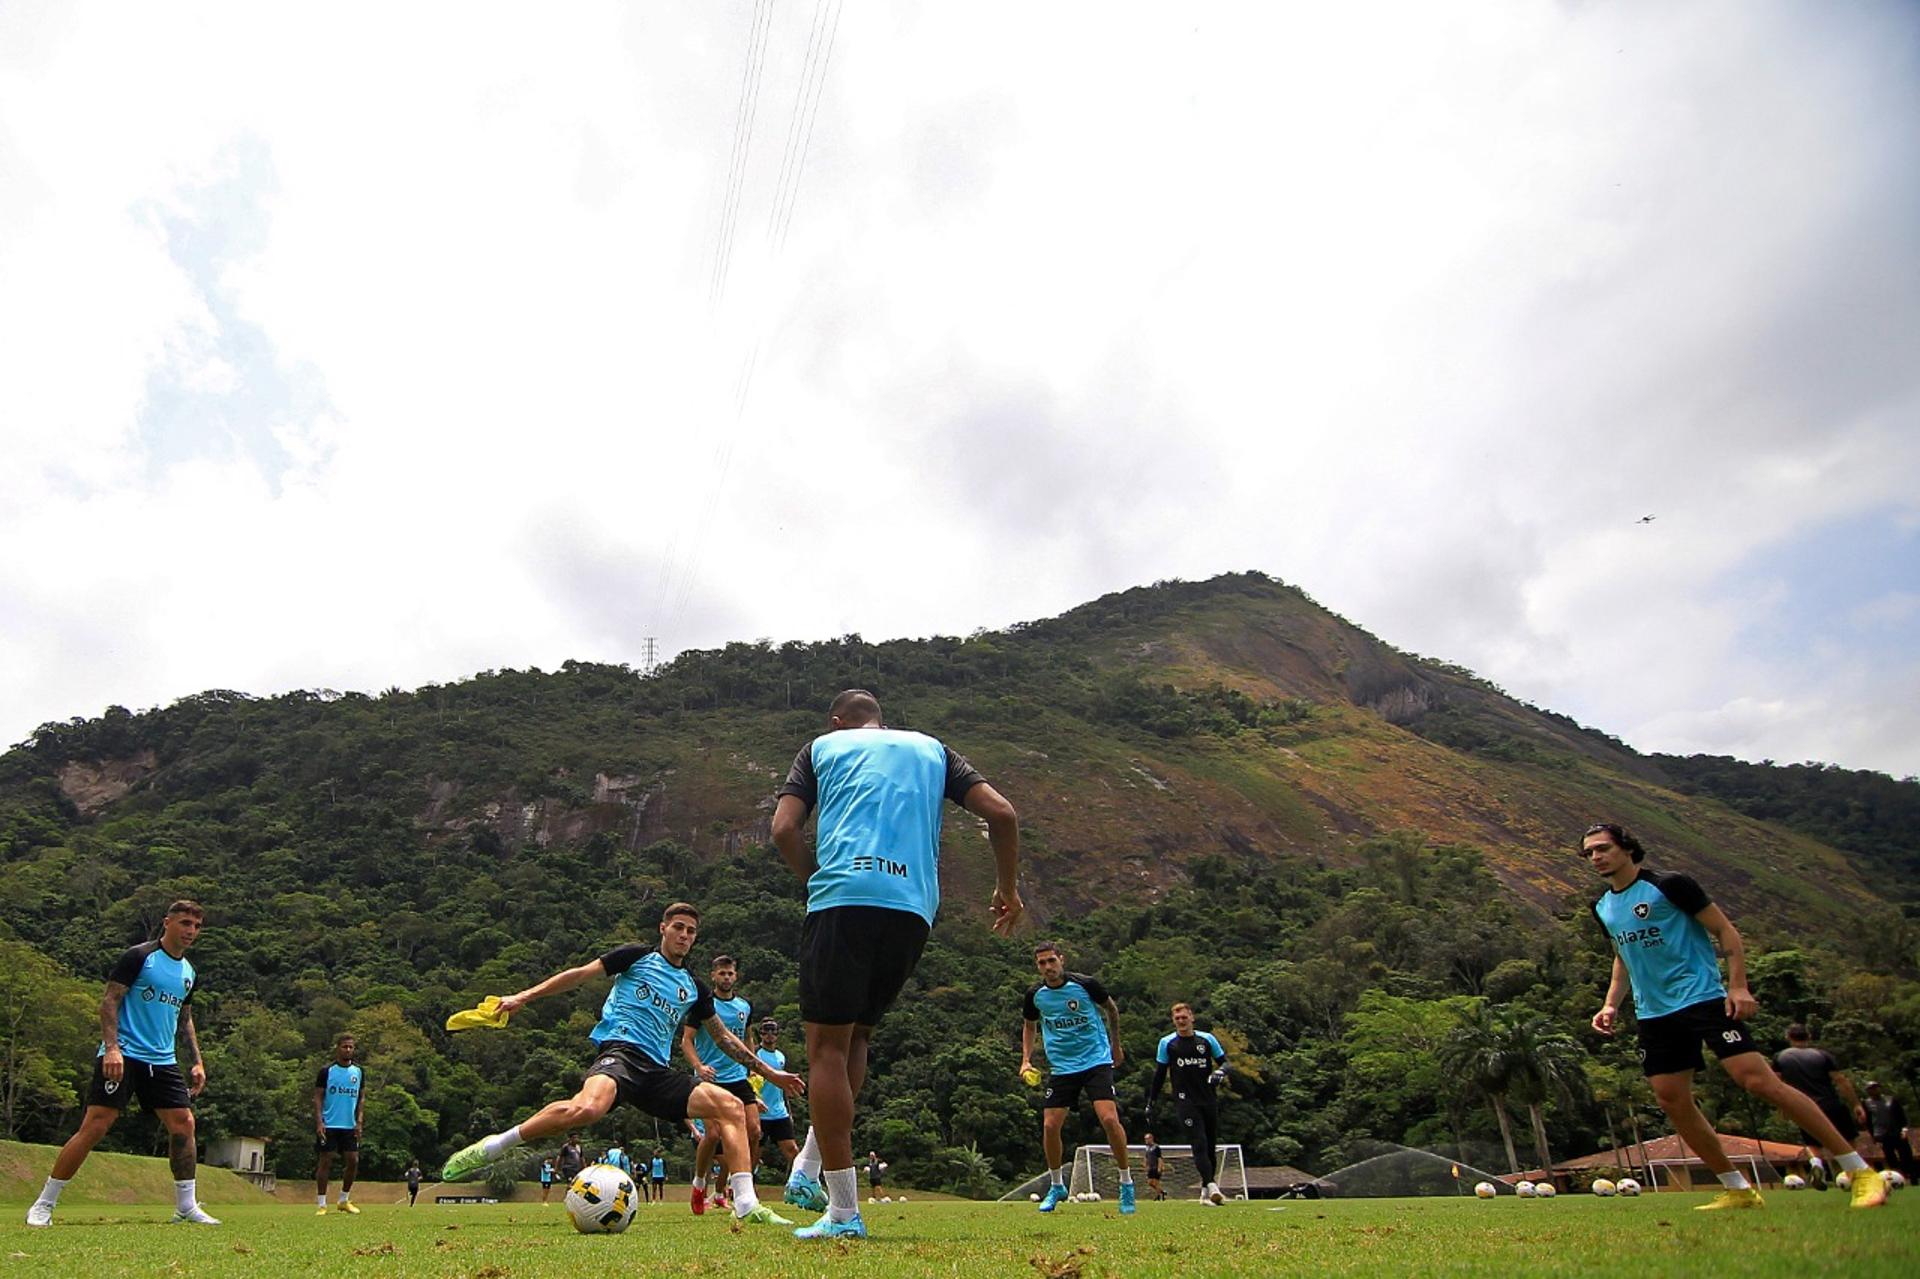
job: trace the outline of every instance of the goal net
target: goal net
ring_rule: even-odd
[[[1718,1188],[1714,1174],[1698,1159],[1652,1159],[1650,1164],[1656,1189],[1679,1189],[1684,1188],[1713,1190]],[[1768,1159],[1749,1154],[1728,1155],[1735,1170],[1745,1173],[1753,1186],[1779,1185],[1784,1179]],[[1676,1171],[1685,1176],[1676,1176]]]
[[[1068,1192],[1076,1197],[1090,1191],[1107,1200],[1118,1196],[1119,1177],[1112,1150],[1104,1145],[1082,1145],[1076,1149]],[[1160,1186],[1169,1199],[1198,1199],[1202,1186],[1190,1145],[1164,1145],[1160,1146]],[[1229,1201],[1249,1197],[1241,1145],[1223,1144],[1217,1147],[1216,1180]],[[1145,1146],[1132,1144],[1128,1150],[1138,1198],[1145,1198],[1149,1193],[1145,1171]]]

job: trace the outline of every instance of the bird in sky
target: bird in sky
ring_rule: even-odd
[[[1640,518],[1636,523],[1643,524],[1651,524],[1657,517],[1652,514],[1647,514]]]

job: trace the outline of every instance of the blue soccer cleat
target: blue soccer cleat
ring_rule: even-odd
[[[1062,1203],[1068,1200],[1068,1192],[1064,1185],[1053,1183],[1037,1208],[1044,1213],[1051,1213]]]
[[[861,1217],[857,1214],[849,1220],[836,1222],[828,1215],[824,1215],[812,1225],[795,1229],[793,1233],[796,1238],[807,1239],[834,1238],[867,1238],[867,1232]]]
[[[1132,1182],[1125,1182],[1120,1185],[1119,1192],[1119,1210],[1122,1215],[1132,1215],[1136,1212],[1135,1188]]]
[[[796,1170],[790,1175],[783,1197],[784,1201],[810,1211],[825,1212],[828,1206],[828,1197],[824,1188],[817,1179]]]

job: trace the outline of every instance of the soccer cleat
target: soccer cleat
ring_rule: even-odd
[[[693,1215],[703,1215],[707,1207],[707,1193],[705,1187],[701,1185],[695,1185],[690,1192],[690,1207]]]
[[[830,1215],[824,1215],[811,1226],[797,1228],[793,1231],[794,1237],[804,1239],[833,1238],[868,1238],[862,1217],[857,1214],[847,1221],[834,1221]]]
[[[1119,1212],[1123,1215],[1132,1215],[1136,1212],[1135,1187],[1131,1182],[1121,1183],[1119,1190]]]
[[[1829,1181],[1827,1171],[1823,1163],[1816,1161],[1811,1165],[1808,1180],[1810,1186],[1817,1191],[1823,1192],[1829,1188]]]
[[[1737,1190],[1723,1190],[1706,1204],[1696,1206],[1695,1211],[1759,1208],[1763,1206],[1763,1200],[1756,1190],[1748,1188]]]
[[[1209,1202],[1215,1205],[1223,1205],[1226,1197],[1216,1183],[1209,1183],[1206,1187],[1206,1197]]]
[[[349,1201],[342,1201],[337,1206],[337,1211],[344,1213],[355,1215],[359,1215],[360,1209]]]
[[[471,1179],[493,1160],[486,1154],[483,1141],[474,1143],[457,1152],[447,1160],[443,1167],[441,1182],[457,1182]]]
[[[29,1207],[25,1221],[29,1227],[47,1227],[51,1225],[53,1209],[52,1205],[40,1201],[36,1201]]]
[[[793,1222],[779,1215],[764,1204],[758,1204],[750,1211],[735,1218],[742,1223],[791,1226]]]
[[[786,1185],[783,1197],[784,1201],[810,1211],[825,1212],[828,1206],[828,1197],[824,1187],[815,1178],[796,1170],[791,1175]]]
[[[1882,1173],[1869,1169],[1853,1173],[1850,1191],[1851,1197],[1850,1208],[1869,1208],[1882,1206],[1886,1203],[1888,1195],[1887,1179]]]
[[[208,1226],[218,1226],[222,1224],[219,1220],[213,1217],[196,1203],[191,1209],[185,1212],[176,1211],[171,1220],[171,1224],[194,1224]]]
[[[1039,1204],[1038,1211],[1048,1213],[1055,1211],[1060,1204],[1067,1201],[1069,1197],[1068,1192],[1065,1186],[1057,1183],[1053,1183]]]
[[[328,1215],[329,1209],[323,1205],[317,1208],[316,1215],[323,1217]]]

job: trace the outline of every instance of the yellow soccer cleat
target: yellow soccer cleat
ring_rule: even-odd
[[[324,1206],[320,1206],[317,1210],[316,1215],[323,1217],[329,1214],[329,1209]]]
[[[1888,1194],[1887,1180],[1882,1173],[1870,1169],[1852,1173],[1850,1192],[1850,1209],[1881,1207],[1886,1203]]]
[[[1760,1208],[1765,1204],[1757,1190],[1749,1188],[1740,1190],[1723,1190],[1706,1204],[1696,1206],[1695,1211]]]
[[[358,1207],[349,1201],[345,1202],[341,1202],[336,1206],[339,1212],[355,1215],[359,1215],[360,1211]]]

